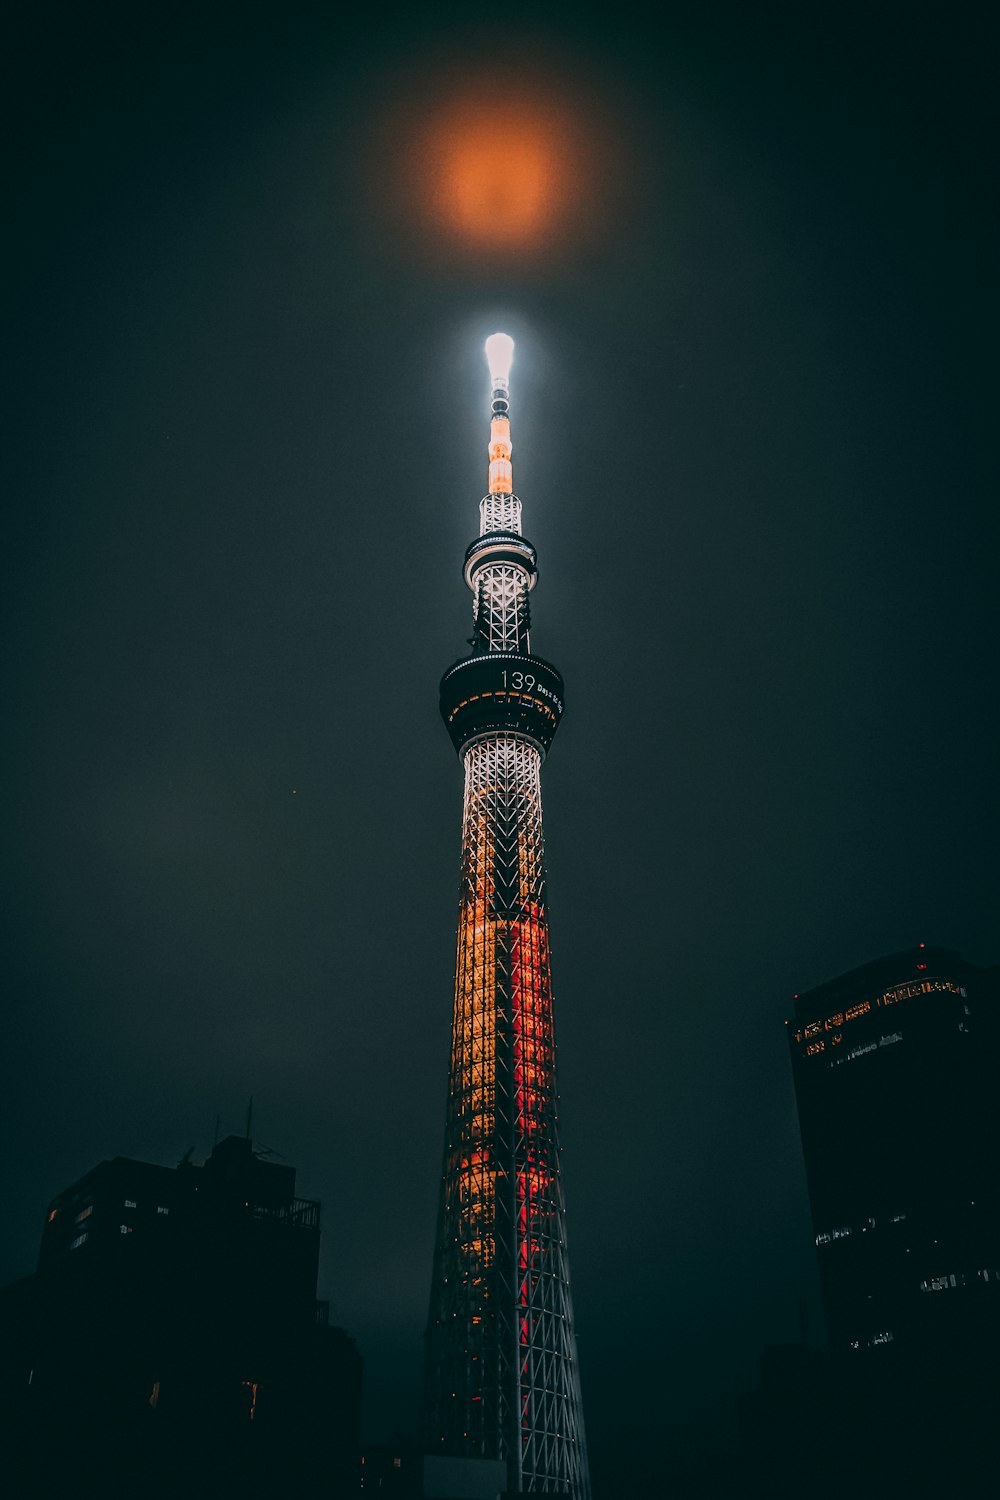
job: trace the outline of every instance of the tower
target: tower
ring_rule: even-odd
[[[570,1291],[557,1125],[555,1051],[539,773],[563,712],[563,681],[555,667],[530,652],[529,596],[537,577],[536,551],[521,533],[521,503],[512,491],[508,382],[514,342],[497,333],[486,344],[492,384],[489,489],[480,506],[480,534],[467,549],[463,572],[474,599],[473,650],[442,677],[439,708],[465,772],[460,899],[450,1071],[441,1194],[427,1342],[425,1433],[429,1453],[506,1462],[508,1492],[562,1494],[588,1500],[589,1484]]]

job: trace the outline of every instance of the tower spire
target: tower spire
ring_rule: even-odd
[[[485,348],[490,369],[492,388],[490,458],[488,486],[490,496],[510,496],[512,492],[512,446],[510,438],[509,404],[507,398],[509,374],[513,358],[514,344],[510,336],[502,333],[496,333],[486,340]]]
[[[530,651],[528,597],[538,575],[535,549],[521,534],[521,507],[512,487],[508,386],[514,341],[496,333],[486,343],[492,391],[489,489],[481,504],[481,532],[466,551],[464,572],[474,600],[473,654],[452,666],[442,678],[440,708],[465,774],[462,861],[450,1078],[439,1218],[427,1343],[425,1434],[429,1453],[500,1460],[506,1465],[508,1493],[558,1493],[585,1500],[590,1494],[570,1292],[557,1124],[554,1032],[539,771],[563,713],[563,681],[556,668]]]
[[[521,533],[521,504],[513,492],[509,403],[509,379],[514,351],[514,341],[509,335],[497,332],[486,340],[485,349],[491,377],[491,428],[489,448],[488,492],[480,504],[481,536],[493,530]]]

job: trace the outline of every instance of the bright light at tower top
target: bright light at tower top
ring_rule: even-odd
[[[499,332],[493,334],[486,340],[485,349],[491,376],[495,386],[501,384],[505,387],[508,381],[514,352],[514,340],[508,335]]]
[[[489,479],[489,494],[504,512],[504,507],[513,504],[512,487],[511,443],[508,398],[508,379],[514,352],[514,340],[508,335],[497,331],[485,341],[485,350],[490,370],[492,390]],[[519,531],[519,516],[504,514],[503,522],[505,526]]]

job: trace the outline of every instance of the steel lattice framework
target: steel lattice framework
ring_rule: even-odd
[[[467,551],[465,574],[474,595],[473,651],[442,680],[441,709],[465,769],[461,883],[450,1077],[441,1196],[428,1334],[424,1424],[430,1452],[505,1460],[510,1492],[564,1494],[587,1500],[590,1494],[568,1271],[563,1190],[560,1176],[551,976],[543,851],[540,767],[562,713],[562,680],[555,668],[530,653],[528,594],[535,581],[535,550],[521,536],[521,503],[512,495],[506,371],[491,360],[494,387],[489,495],[481,503],[480,536]]]

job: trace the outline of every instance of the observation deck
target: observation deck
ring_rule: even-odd
[[[564,711],[564,686],[562,676],[551,663],[532,655],[491,651],[462,659],[445,673],[440,686],[440,712],[458,754],[472,742],[489,734],[508,734],[527,739],[547,754]]]
[[[537,579],[537,556],[535,548],[528,540],[518,533],[506,530],[494,530],[476,537],[466,550],[462,573],[469,588],[475,591],[478,575],[485,569],[505,564],[520,569],[524,574],[528,590],[533,588]]]

